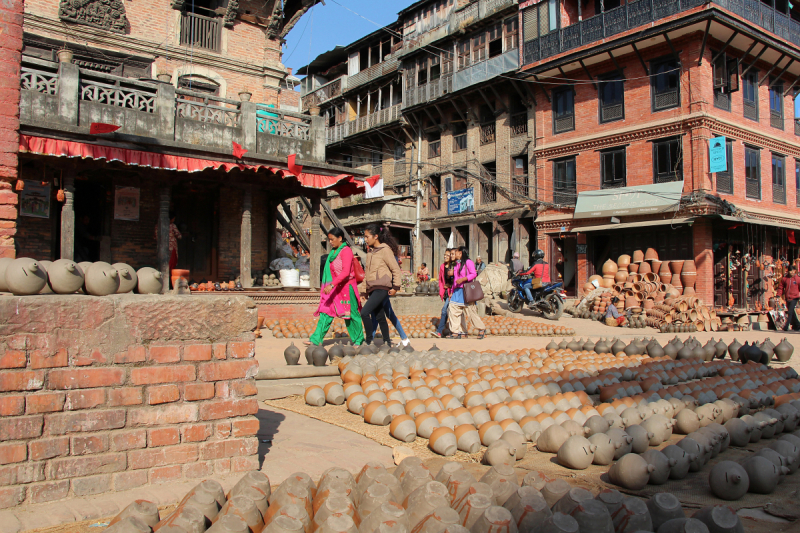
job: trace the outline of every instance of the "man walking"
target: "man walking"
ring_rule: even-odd
[[[787,273],[782,279],[777,291],[778,297],[783,297],[787,307],[788,316],[783,330],[787,331],[791,328],[795,330],[800,329],[800,323],[796,316],[795,309],[800,298],[800,277],[797,273],[797,265],[790,265]]]

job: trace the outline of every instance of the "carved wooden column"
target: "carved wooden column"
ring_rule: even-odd
[[[240,282],[244,288],[252,287],[251,265],[252,233],[251,219],[252,205],[252,190],[248,185],[243,192],[241,229],[240,236]]]
[[[162,293],[169,293],[170,276],[169,265],[170,256],[169,243],[169,227],[170,225],[169,214],[171,191],[169,187],[162,187],[159,192],[158,246],[158,260],[159,270],[162,275]]]
[[[322,252],[322,245],[321,243],[322,235],[320,227],[320,210],[321,204],[319,196],[310,197],[311,209],[310,214],[312,218],[311,223],[310,246],[310,283],[313,288],[320,289],[320,264]]]
[[[64,194],[64,202],[61,209],[61,229],[60,258],[65,259],[74,260],[75,230],[74,195],[74,182],[75,170],[74,165],[68,165],[64,173],[62,186]]]
[[[277,256],[276,252],[278,239],[276,235],[277,223],[277,202],[273,201],[268,201],[266,205],[267,207],[267,239],[268,259],[268,263],[274,260]]]

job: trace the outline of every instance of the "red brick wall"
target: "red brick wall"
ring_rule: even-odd
[[[712,226],[710,221],[697,221],[692,226],[693,248],[697,273],[697,279],[695,287],[696,295],[704,301],[707,305],[711,305],[714,301],[714,264],[712,234]]]
[[[12,189],[17,177],[18,131],[19,127],[19,101],[20,57],[22,42],[22,16],[24,0],[0,0],[0,257],[15,257],[14,237],[16,232],[17,204],[17,195]]]
[[[0,301],[0,316],[7,317],[0,333],[0,508],[122,490],[144,485],[258,469],[256,433],[258,429],[255,377],[259,365],[254,358],[255,309],[243,298],[219,297],[195,298],[134,296],[105,298],[57,296],[24,298],[17,303]]]

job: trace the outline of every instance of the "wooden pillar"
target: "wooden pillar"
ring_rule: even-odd
[[[438,273],[438,270],[443,261],[443,255],[441,245],[441,236],[439,228],[433,228],[433,258],[431,262],[436,272]]]
[[[501,258],[499,249],[500,247],[500,240],[499,236],[500,230],[498,223],[495,219],[492,223],[492,253],[491,262],[502,262],[504,258]]]
[[[474,260],[480,255],[479,250],[478,241],[479,229],[477,224],[474,223],[469,225],[469,256]],[[489,258],[481,258],[485,262]]]
[[[252,255],[252,228],[251,224],[252,204],[252,190],[248,185],[243,192],[241,223],[240,242],[240,282],[244,288],[252,287],[251,263]]]
[[[65,259],[74,260],[75,226],[74,199],[74,183],[75,169],[74,165],[68,165],[63,176],[63,181],[62,186],[65,198],[61,210],[61,227],[60,258]]]
[[[277,226],[277,209],[278,203],[275,201],[268,201],[266,205],[267,209],[267,238],[268,262],[269,263],[278,257],[276,251],[277,249],[278,239],[276,234]]]
[[[169,264],[170,257],[169,242],[169,227],[170,225],[169,214],[171,191],[169,187],[162,187],[159,192],[159,208],[158,231],[158,258],[159,270],[162,275],[162,293],[165,294],[169,292],[170,277]]]
[[[520,251],[520,229],[519,218],[513,218],[512,221],[512,235],[513,239],[511,239],[510,245],[513,249],[514,252],[519,253],[521,262],[522,261],[525,265],[524,256]]]
[[[320,287],[320,263],[322,252],[322,245],[321,241],[322,237],[320,226],[320,210],[321,204],[319,196],[315,196],[310,199],[311,207],[311,211],[310,215],[312,216],[310,242],[310,285],[318,290]]]

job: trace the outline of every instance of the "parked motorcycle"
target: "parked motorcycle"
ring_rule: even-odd
[[[523,288],[533,277],[529,275],[514,275],[511,279],[512,289],[508,292],[507,299],[508,307],[510,311],[517,313],[526,305],[535,312],[539,312],[546,318],[552,320],[558,320],[563,314],[565,296],[562,282],[544,283],[541,287],[529,289],[534,300],[528,300]]]

